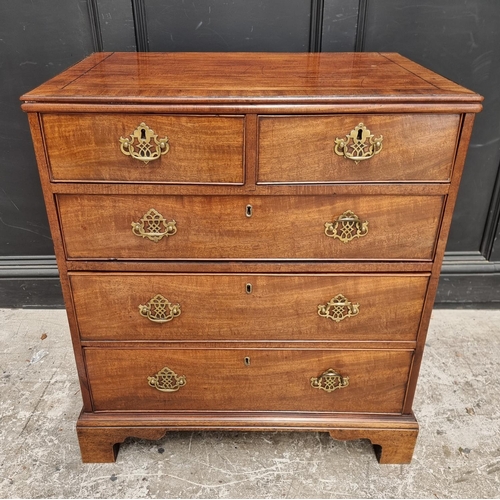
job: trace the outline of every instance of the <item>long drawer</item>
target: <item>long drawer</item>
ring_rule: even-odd
[[[211,260],[250,259],[254,260],[301,259],[341,260],[354,259],[391,260],[432,260],[444,202],[444,196],[330,195],[326,196],[203,196],[88,195],[56,195],[67,259],[188,259]]]
[[[201,410],[264,411],[268,410],[344,412],[401,413],[413,351],[399,350],[270,350],[258,349],[202,350],[85,348],[86,364],[94,410],[154,411],[179,410]]]
[[[98,114],[43,114],[45,140],[51,175],[55,181],[91,181],[104,182],[115,181],[212,184],[217,183],[242,184],[244,179],[243,169],[244,145],[244,117],[191,116]]]
[[[277,340],[302,340],[411,341],[416,339],[429,275],[283,275],[157,274],[70,273],[70,281],[80,334],[83,340],[250,340],[254,341]]]
[[[262,116],[259,121],[259,158],[258,181],[262,183],[326,182],[437,181],[449,181],[458,137],[460,115],[417,114],[389,115],[351,115],[330,116]]]

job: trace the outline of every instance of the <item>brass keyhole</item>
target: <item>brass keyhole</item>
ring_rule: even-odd
[[[244,362],[246,366],[250,366],[250,357],[245,357],[244,360]]]
[[[253,208],[251,204],[250,204],[246,206],[246,212],[245,212],[247,217],[252,217],[253,213]]]
[[[251,294],[253,290],[253,287],[251,283],[247,283],[245,287],[246,292],[247,294]]]
[[[142,128],[141,131],[141,140],[146,140],[146,132],[144,128]]]
[[[359,141],[363,140],[362,139],[362,132],[363,132],[361,128],[358,130],[357,139]]]

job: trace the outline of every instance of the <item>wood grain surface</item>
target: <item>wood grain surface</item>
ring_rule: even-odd
[[[81,338],[85,340],[196,340],[200,341],[217,340],[261,341],[280,340],[343,340],[367,341],[390,340],[397,341],[416,340],[428,279],[428,275],[258,275],[142,274],[70,273],[70,279]],[[166,323],[156,323],[139,314],[139,305],[143,305],[159,293],[174,304],[180,304],[181,315]],[[323,305],[341,293],[354,304],[359,304],[359,314],[338,322],[318,315],[318,305]],[[247,293],[247,284],[251,285],[251,293]]]
[[[95,56],[21,97],[24,101],[91,102],[115,103],[126,102],[147,104],[168,102],[185,103],[214,102],[218,103],[259,102],[299,103],[364,101],[381,103],[388,102],[481,102],[480,96],[437,75],[429,82],[430,72],[415,64],[404,68],[407,58],[381,53],[203,53],[111,53]]]
[[[261,196],[101,196],[57,195],[60,218],[68,258],[99,259],[307,259],[363,259],[392,260],[407,259],[432,260],[444,200],[442,196],[291,196],[287,197]],[[157,243],[132,234],[132,223],[140,220],[152,207],[161,213],[167,221],[176,220],[177,233]],[[348,243],[325,236],[325,223],[332,221],[350,209],[363,221],[369,221],[369,233]],[[252,205],[254,214],[250,217],[246,216],[246,205]]]
[[[381,115],[353,115],[332,116],[284,116],[260,117],[258,182],[264,183],[309,182],[338,182],[342,181],[357,182],[395,181],[449,181],[454,156],[460,120],[460,115],[419,114]],[[375,138],[382,137],[382,150],[371,158],[357,163],[335,153],[335,138],[344,139],[360,122],[364,124]]]
[[[342,413],[308,412],[249,412],[185,411],[171,410],[167,412],[113,412],[81,413],[77,423],[77,430],[83,462],[114,462],[120,444],[129,436],[139,437],[143,439],[159,439],[170,430],[200,431],[208,428],[229,431],[305,431],[328,432],[333,439],[340,440],[369,439],[374,446],[380,463],[410,463],[418,434],[418,424],[413,415],[348,414]]]
[[[188,183],[244,183],[243,169],[244,119],[239,117],[189,116],[174,116],[143,114],[134,115],[84,114],[49,114],[42,117],[50,170],[55,181],[102,181]],[[128,138],[142,122],[152,129],[160,139],[168,137],[169,151],[147,164],[122,153],[119,138]]]
[[[100,349],[86,348],[85,353],[86,363],[95,411],[112,410],[237,410],[271,411],[276,410],[384,413],[401,413],[407,379],[413,351],[394,350],[378,351],[347,350],[343,351],[230,349],[226,350],[208,349],[198,350],[154,349]],[[162,392],[148,385],[148,376],[153,376],[165,367],[171,369],[179,376],[185,376],[187,383],[176,392]],[[329,393],[311,386],[311,377],[319,377],[330,368],[349,378],[349,385]],[[247,356],[251,365],[244,364]]]

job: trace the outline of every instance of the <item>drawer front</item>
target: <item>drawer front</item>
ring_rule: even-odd
[[[70,273],[70,280],[80,333],[83,340],[247,340],[251,341],[278,340],[413,341],[416,337],[428,280],[427,275],[399,275],[395,276],[363,275],[211,275]]]
[[[67,258],[100,259],[272,259],[367,259],[388,260],[403,259],[432,260],[444,200],[443,196],[222,196],[58,195],[57,199]]]
[[[85,348],[85,356],[94,410],[236,410],[269,411],[276,410],[301,411],[401,413],[413,351],[393,350],[352,350],[348,351],[236,349],[224,350],[114,349]],[[330,393],[321,388],[312,386],[311,378],[317,379],[313,384],[333,389]],[[323,374],[330,369],[338,373],[340,377],[334,381],[334,375]],[[165,388],[174,392],[164,392]]]
[[[243,164],[243,142],[244,119],[240,117],[136,115],[98,114],[55,114],[43,116],[44,133],[52,177],[57,181],[119,181],[175,183],[217,183],[240,184],[244,183]],[[128,140],[129,145],[120,143],[120,138]],[[158,155],[156,159],[146,160]]]
[[[458,115],[415,115],[364,115],[261,117],[259,123],[259,154],[258,183],[329,182],[344,181],[359,182],[384,181],[449,181],[457,140],[460,120]],[[363,153],[353,151],[353,144],[367,155],[361,160],[348,159],[343,153],[359,158]],[[363,123],[368,132],[355,128]],[[381,149],[375,144],[381,136]],[[344,140],[344,147],[335,140]],[[352,131],[354,136],[347,139]]]

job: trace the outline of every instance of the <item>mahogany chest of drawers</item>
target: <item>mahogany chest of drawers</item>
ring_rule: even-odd
[[[114,461],[119,443],[129,436],[158,440],[166,431],[202,429],[323,431],[340,440],[367,438],[378,448],[381,463],[409,463],[418,433],[412,402],[450,223],[475,114],[481,109],[481,97],[396,54],[96,53],[21,98],[30,124],[61,278],[83,398],[77,430],[84,463]]]

